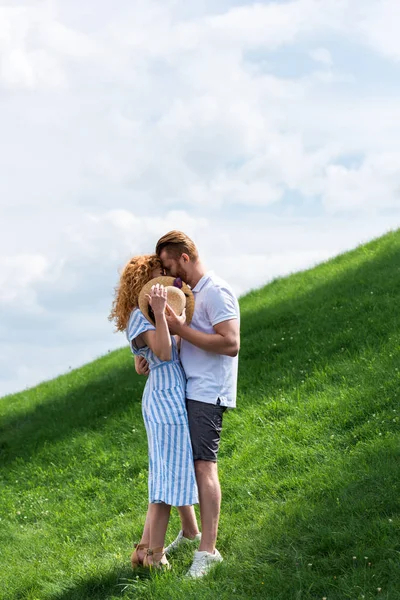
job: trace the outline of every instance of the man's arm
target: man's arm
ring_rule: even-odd
[[[237,319],[232,319],[219,323],[214,326],[214,334],[204,333],[193,329],[185,323],[185,316],[179,317],[168,304],[168,314],[166,318],[171,333],[178,335],[182,338],[205,351],[234,357],[238,354],[240,346],[240,337],[239,324]]]

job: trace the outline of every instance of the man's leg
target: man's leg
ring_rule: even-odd
[[[182,527],[182,533],[185,538],[190,539],[194,539],[199,533],[199,531],[195,512],[193,506],[182,506],[177,508],[178,510]]]
[[[217,536],[221,501],[221,490],[218,476],[217,463],[203,460],[195,460],[195,467],[199,495],[200,510],[202,533],[201,541],[199,551],[206,551],[213,554],[215,549]]]
[[[193,452],[197,484],[199,493],[199,497],[202,537],[199,552],[208,552],[213,554],[215,550],[219,519],[221,500],[221,490],[218,476],[217,461],[223,419],[223,415],[226,409],[221,406],[188,399],[186,402]]]
[[[196,516],[193,506],[180,506],[178,510],[181,522],[181,529],[177,537],[166,549],[166,553],[170,554],[183,544],[187,544],[191,542],[198,542],[202,535],[199,532]]]

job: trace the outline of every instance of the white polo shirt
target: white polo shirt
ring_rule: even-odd
[[[232,357],[204,351],[182,338],[181,345],[180,358],[187,377],[186,398],[216,405],[220,399],[220,405],[233,409],[236,405],[236,401],[238,366],[238,356]],[[228,284],[211,272],[207,272],[192,290],[195,298],[195,308],[190,327],[198,331],[210,334],[215,334],[214,326],[224,321],[234,319],[240,320],[239,304],[234,293]]]

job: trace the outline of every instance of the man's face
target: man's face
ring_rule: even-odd
[[[186,281],[187,275],[185,270],[182,264],[183,263],[182,258],[178,260],[169,256],[166,250],[162,250],[160,254],[160,258],[166,273],[166,275],[174,277],[180,277],[184,281]]]

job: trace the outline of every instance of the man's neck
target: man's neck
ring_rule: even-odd
[[[199,261],[193,266],[193,270],[188,279],[187,283],[190,285],[191,289],[193,289],[204,275],[205,275],[207,271],[204,265],[204,264]]]

